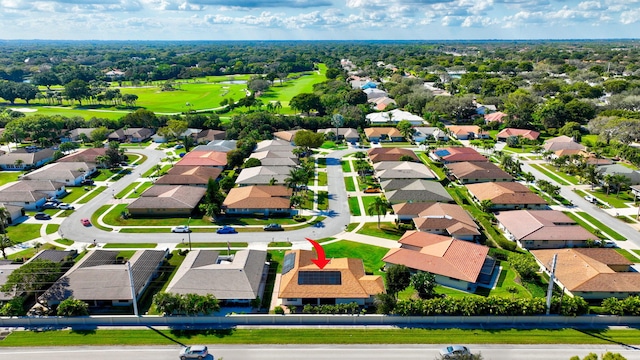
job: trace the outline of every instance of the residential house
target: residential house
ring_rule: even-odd
[[[87,139],[91,140],[91,133],[97,128],[77,128],[69,131],[66,135],[61,137],[61,142],[77,142],[82,140],[82,137],[86,137]]]
[[[444,131],[437,127],[423,127],[419,126],[414,128],[413,141],[416,143],[420,143],[431,140],[438,141],[448,141],[449,139],[448,134]]]
[[[288,166],[293,167],[299,165],[299,160],[292,152],[288,151],[262,151],[258,152],[255,152],[250,155],[249,158],[254,158],[260,160],[261,165],[266,166]]]
[[[435,179],[436,177],[429,167],[421,163],[418,163],[406,161],[385,161],[374,164],[375,176],[379,181],[384,181],[390,179]]]
[[[394,109],[386,112],[378,112],[367,114],[366,117],[367,122],[372,125],[397,125],[401,121],[405,120],[409,122],[413,125],[423,125],[425,120],[421,117],[413,114],[409,112],[398,109]]]
[[[419,213],[417,218],[412,219],[417,230],[437,234],[448,236],[463,240],[475,241],[480,235],[478,228],[473,218],[460,206],[456,204],[438,203],[432,203],[432,205]]]
[[[484,115],[484,119],[486,124],[493,122],[503,123],[508,116],[506,113],[502,112],[493,112]]]
[[[374,100],[380,98],[388,97],[388,93],[385,91],[381,89],[375,88],[369,88],[362,91],[367,95],[367,100]]]
[[[400,189],[385,191],[385,196],[391,204],[406,202],[455,202],[443,186],[439,182],[435,181],[423,180],[417,179]]]
[[[406,140],[399,130],[394,127],[371,127],[369,128],[365,128],[364,131],[367,140],[373,143],[382,142],[401,142]]]
[[[288,151],[292,151],[294,147],[291,142],[280,139],[275,139],[271,140],[265,140],[258,142],[253,152],[270,151],[276,151],[281,152]]]
[[[169,136],[162,135],[158,133],[151,136],[152,141],[155,143],[165,143],[172,139],[180,141],[184,139],[185,137],[189,137],[195,140],[197,136],[203,129],[189,128],[180,134],[175,135],[173,134],[166,134]]]
[[[22,180],[9,184],[0,191],[7,192],[39,192],[45,194],[49,198],[60,198],[67,194],[66,188],[64,183],[48,180]]]
[[[97,171],[97,167],[95,163],[75,162],[55,162],[57,163],[50,164],[22,176],[22,179],[27,180],[48,180],[64,184],[66,186],[80,186],[83,180],[92,176]]]
[[[219,251],[194,249],[187,254],[166,288],[166,293],[183,294],[213,295],[220,301],[222,306],[231,306],[248,305],[256,299],[262,298],[268,272],[268,265],[265,264],[267,255],[267,251],[257,250],[242,250],[230,255],[223,255]]]
[[[299,130],[300,132],[299,128],[294,130],[290,130],[274,132],[273,134],[274,138],[288,142],[290,145],[294,145],[294,141],[295,135]]]
[[[57,160],[58,163],[63,162],[80,162],[98,164],[97,158],[102,156],[106,156],[107,148],[103,147],[98,148],[89,148],[81,149],[75,152],[65,156]]]
[[[576,247],[582,247],[587,245],[589,241],[597,239],[597,237],[577,224],[576,222],[560,211],[550,210],[515,210],[511,211],[504,211],[496,214],[496,218],[500,229],[504,231],[506,236],[509,240],[516,241],[519,246],[525,249],[530,249]]]
[[[636,185],[640,184],[640,172],[636,170],[630,168],[618,163],[610,165],[604,165],[598,166],[598,171],[603,175],[623,175],[629,180],[628,184],[632,185]]]
[[[338,139],[347,141],[345,142],[354,143],[360,141],[360,136],[357,130],[353,128],[338,128]],[[336,128],[327,128],[323,129],[318,129],[317,132],[319,133],[323,133],[326,137],[330,135],[333,137],[335,137]]]
[[[441,83],[437,84],[434,82],[425,82],[423,85],[426,89],[432,92],[434,96],[451,96],[451,94],[447,91],[437,86],[443,86],[443,84]]]
[[[468,147],[449,147],[443,148],[436,149],[429,153],[429,157],[436,162],[440,162],[444,164],[448,164],[458,162],[487,162],[488,160],[486,157],[479,153],[475,149]]]
[[[0,287],[6,284],[8,279],[12,272],[16,270],[24,264],[20,263],[15,263],[10,260],[0,260]],[[6,292],[4,291],[0,291],[0,306],[5,304],[13,299],[18,295],[15,290]]]
[[[571,296],[579,296],[587,300],[602,300],[608,298],[626,299],[630,296],[640,296],[640,274],[632,268],[633,263],[614,249],[604,248],[574,248],[570,249],[538,250],[531,251],[543,271],[550,273],[553,257],[557,255],[557,265],[555,271],[555,283]]]
[[[47,200],[48,196],[46,193],[37,191],[12,191],[2,190],[0,193],[0,202],[6,206],[14,206],[22,208],[26,210],[32,211],[36,211],[42,208],[42,207]]]
[[[115,131],[108,135],[108,141],[113,141],[134,143],[138,143],[143,142],[151,138],[154,133],[153,129],[145,128],[122,128]]]
[[[488,105],[482,104],[475,102],[476,108],[476,113],[480,115],[484,115],[498,111],[495,105]]]
[[[210,179],[217,179],[222,172],[222,169],[218,167],[194,166],[181,166],[175,165],[167,173],[159,178],[155,182],[156,185],[186,185],[206,187]]]
[[[375,163],[393,161],[397,162],[400,161],[408,161],[421,162],[415,153],[415,152],[409,149],[392,147],[393,148],[385,148],[379,147],[367,150],[367,153],[372,163]]]
[[[47,163],[52,161],[55,150],[51,149],[45,149],[33,152],[29,152],[22,148],[12,152],[0,155],[0,169],[4,170],[15,171],[15,170],[20,171],[38,168]]]
[[[368,104],[369,102],[373,108],[374,109],[378,111],[384,111],[391,105],[397,105],[396,101],[389,97],[385,96],[383,97],[379,97],[371,99],[368,100]]]
[[[248,186],[232,188],[229,192],[222,205],[222,208],[227,215],[247,215],[260,214],[266,217],[271,215],[290,216],[293,211],[291,207],[290,198],[292,194],[292,190],[284,185],[258,185],[254,186]]]
[[[322,269],[311,261],[316,258],[315,252],[304,250],[290,250],[285,253],[278,296],[284,306],[292,306],[352,303],[354,302],[361,306],[365,306],[373,304],[376,295],[385,292],[382,276],[376,275],[366,275],[362,259],[334,258]]]
[[[192,150],[199,151],[213,151],[224,152],[226,153],[232,150],[235,150],[237,141],[235,140],[214,140],[204,145],[199,145]]]
[[[436,282],[440,285],[465,291],[474,292],[478,286],[491,288],[497,275],[496,266],[496,261],[488,255],[489,248],[475,243],[459,240],[446,236],[416,231],[407,231],[398,242],[401,244],[400,248],[391,249],[382,259],[386,264],[403,265],[414,271],[423,271],[433,274]]]
[[[236,184],[240,186],[257,185],[285,184],[285,180],[289,177],[290,172],[292,168],[288,166],[259,166],[242,169],[236,180]]]
[[[489,134],[481,130],[479,126],[473,125],[448,125],[446,127],[453,137],[459,140],[469,140],[477,138],[481,139],[484,138],[489,138]]]
[[[197,207],[206,192],[206,188],[194,186],[176,185],[154,185],[146,190],[136,199],[127,206],[128,212],[133,216],[189,216]]]
[[[9,216],[6,220],[6,224],[4,225],[11,225],[17,223],[20,218],[24,216],[25,216],[25,209],[21,206],[12,205],[8,204],[0,203],[0,207],[4,207],[9,214]]]
[[[168,254],[168,250],[163,251],[155,250],[137,250],[128,261],[120,258],[120,251],[104,250],[92,250],[81,259],[38,299],[50,306],[55,305],[66,299],[71,297],[88,303],[90,307],[96,308],[129,306],[133,305],[132,286],[136,295],[136,299],[140,299],[144,291],[158,274],[165,258]]]
[[[555,152],[561,150],[584,150],[587,148],[577,142],[572,138],[564,135],[561,136],[545,140],[543,145],[544,151],[550,151]]]
[[[496,136],[497,141],[501,141],[506,142],[508,138],[513,136],[516,137],[521,137],[528,140],[535,141],[537,140],[540,134],[539,132],[533,130],[523,129],[509,128],[505,128],[499,132]]]
[[[205,129],[191,136],[195,138],[195,144],[207,144],[212,141],[221,140],[226,140],[226,131],[222,130],[209,129]]]
[[[216,151],[198,150],[194,149],[183,156],[176,164],[176,166],[195,166],[216,167],[222,169],[227,165],[227,152]]]
[[[480,203],[486,200],[491,201],[491,210],[508,210],[531,209],[541,210],[550,208],[545,200],[533,192],[526,186],[517,182],[488,182],[486,183],[467,184],[466,186],[475,202]]]
[[[446,168],[450,178],[453,181],[457,181],[462,184],[467,184],[485,182],[508,182],[513,181],[513,177],[493,163],[480,161],[480,162],[466,162],[447,163]]]

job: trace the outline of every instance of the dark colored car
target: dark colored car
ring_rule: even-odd
[[[35,219],[40,220],[50,220],[51,218],[52,217],[48,214],[40,212],[39,212],[34,215],[34,217]]]
[[[276,223],[272,223],[265,226],[263,227],[264,231],[284,231],[284,229],[281,225]]]
[[[226,225],[217,230],[216,233],[221,234],[234,234],[238,232],[233,227]]]

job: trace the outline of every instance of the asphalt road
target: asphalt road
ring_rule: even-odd
[[[221,346],[208,346],[216,359],[233,360],[315,360],[338,359],[360,360],[381,359],[416,360],[428,360],[438,358],[438,351],[444,345],[269,345],[225,345]],[[88,358],[95,360],[170,360],[176,360],[181,346],[140,347],[87,347],[43,348],[0,348],[0,358],[6,359],[33,358],[43,358],[49,360],[84,360]],[[602,346],[586,345],[468,345],[473,353],[481,353],[484,360],[567,360],[576,355],[582,358],[590,353],[603,354],[609,351],[622,354],[627,360],[640,360],[640,350],[618,345]],[[206,360],[214,360],[211,354]]]
[[[194,232],[190,234],[191,242],[242,242],[253,243],[258,242],[267,243],[273,241],[286,241],[307,243],[304,237],[319,238],[330,237],[343,231],[350,222],[350,215],[340,158],[345,155],[361,150],[350,149],[333,152],[327,159],[327,168],[329,203],[329,211],[318,211],[317,215],[327,217],[319,226],[281,232],[254,232],[222,235],[213,233],[202,233]],[[99,243],[115,242],[120,243],[178,243],[188,238],[188,234],[180,233],[150,233],[123,233],[103,231],[93,226],[84,228],[79,219],[88,218],[102,206],[108,203],[117,194],[166,156],[162,151],[147,149],[133,149],[129,152],[144,154],[148,158],[144,163],[132,169],[132,173],[111,184],[109,188],[88,203],[77,207],[76,211],[62,222],[59,232],[66,238],[77,241],[90,242],[94,239]]]

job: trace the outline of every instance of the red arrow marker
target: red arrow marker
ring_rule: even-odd
[[[320,269],[323,269],[330,261],[331,260],[327,260],[325,254],[324,250],[320,244],[313,240],[308,238],[304,238],[307,240],[311,243],[316,251],[317,255],[317,259],[312,259],[312,262],[317,265]]]

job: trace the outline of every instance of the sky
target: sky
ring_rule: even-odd
[[[0,39],[95,40],[475,40],[498,39],[585,39],[638,38],[640,34],[640,0],[381,0],[0,0]]]

